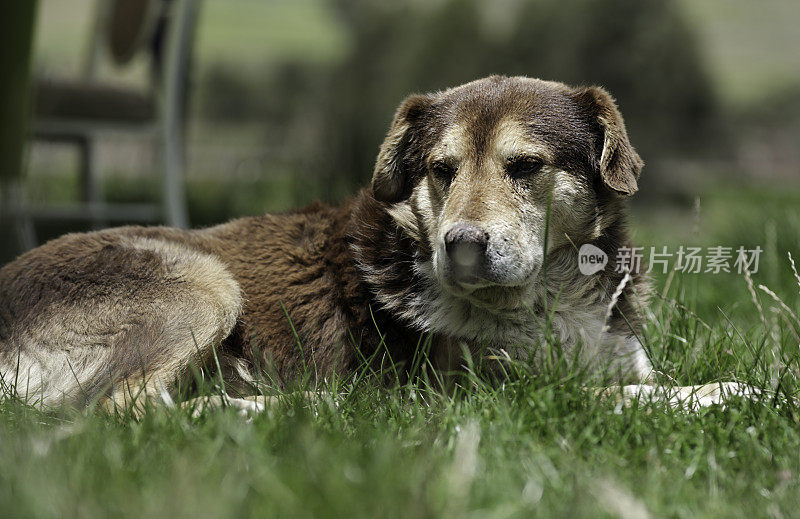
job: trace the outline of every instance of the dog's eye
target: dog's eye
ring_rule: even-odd
[[[540,171],[544,165],[542,161],[533,157],[516,157],[511,159],[510,159],[506,168],[508,174],[514,179],[523,179],[534,175]]]
[[[431,170],[436,177],[446,182],[450,182],[455,175],[457,168],[450,164],[446,162],[440,161],[435,161],[431,166]]]

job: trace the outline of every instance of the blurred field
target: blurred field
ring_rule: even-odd
[[[509,378],[501,383],[467,375],[454,396],[431,389],[423,382],[380,390],[372,379],[330,381],[308,389],[324,392],[315,401],[287,392],[278,406],[248,422],[231,411],[208,411],[192,417],[187,410],[152,409],[140,422],[128,416],[44,413],[13,401],[0,402],[0,509],[10,517],[343,517],[686,517],[793,517],[800,503],[800,356],[798,352],[800,281],[792,272],[787,252],[800,260],[800,195],[796,191],[752,190],[720,187],[684,210],[671,206],[636,211],[631,219],[638,246],[761,246],[764,250],[754,282],[759,310],[742,274],[654,274],[655,295],[650,306],[643,340],[657,370],[681,385],[736,380],[763,389],[764,399],[735,399],[724,406],[686,413],[655,402],[624,408],[586,393],[584,378],[557,361],[542,374],[523,364],[509,366]],[[240,198],[227,183],[192,183],[191,200],[218,218],[230,210],[225,201]],[[253,204],[263,203],[271,195],[256,183],[246,187]],[[764,284],[787,304],[788,311],[758,286]],[[132,184],[115,186],[119,193],[131,193]],[[219,393],[213,382],[204,391]]]
[[[347,17],[361,11],[346,2],[318,0],[204,0],[190,86],[187,151],[189,191],[201,192],[203,183],[229,183],[233,199],[227,198],[228,212],[219,212],[206,196],[206,205],[190,207],[196,224],[206,224],[233,216],[282,209],[320,197],[338,201],[368,180],[375,151],[395,106],[407,92],[428,87],[424,79],[440,72],[415,71],[423,79],[393,93],[392,84],[414,60],[426,60],[424,49],[416,59],[407,48],[420,38],[413,27],[390,36],[391,27],[380,29],[399,50],[388,51],[353,32],[353,24],[369,25]],[[745,187],[756,180],[780,188],[800,180],[800,151],[794,143],[800,138],[800,65],[798,61],[800,4],[789,0],[771,0],[768,7],[754,10],[748,0],[727,0],[723,7],[714,0],[684,1],[674,4],[697,40],[699,60],[709,77],[712,98],[702,102],[714,113],[711,127],[695,135],[703,120],[663,120],[675,109],[659,109],[639,91],[649,86],[632,76],[646,72],[647,62],[617,73],[630,77],[628,88],[644,99],[637,104],[621,104],[631,126],[632,138],[648,162],[641,197],[655,197],[646,203],[661,205],[667,191],[667,206],[678,200],[678,210],[690,209],[695,195],[703,195],[716,183],[733,179]],[[43,0],[37,35],[36,68],[43,75],[79,75],[88,40],[92,0]],[[159,165],[148,143],[109,134],[101,142],[98,161],[110,184],[124,185],[128,176],[156,183]],[[68,147],[40,143],[30,151],[29,197],[33,202],[70,201],[58,178],[74,176],[78,157]],[[103,73],[114,81],[137,82],[145,71],[141,63],[120,75],[107,69]],[[510,23],[484,9],[495,21],[494,29],[477,27],[488,34],[475,35],[491,44],[491,31]],[[271,192],[259,202],[248,193],[253,182]],[[402,25],[408,10],[396,6],[396,14],[384,15]],[[658,129],[677,125],[671,145]],[[349,55],[356,55],[366,71],[359,71]],[[646,59],[621,53],[618,61]],[[453,31],[461,31],[472,22],[456,22]],[[488,67],[490,72],[505,72],[504,66]],[[457,18],[445,13],[441,22]],[[646,40],[629,45],[653,45]],[[465,0],[454,6],[472,4]]]
[[[778,0],[765,2],[755,9],[753,3],[746,0],[680,0],[681,7],[686,13],[690,22],[699,35],[706,65],[711,72],[718,92],[728,105],[737,105],[757,102],[772,92],[796,86],[800,69],[800,55],[796,51],[800,46],[800,30],[797,25],[800,18],[800,4],[791,0]]]
[[[208,63],[227,62],[244,72],[279,59],[290,58],[302,60],[331,60],[341,56],[348,44],[346,35],[321,0],[204,0],[202,4],[202,17],[198,29],[196,50],[200,75]],[[94,0],[44,0],[41,4],[36,46],[36,57],[39,67],[51,73],[78,74],[88,41]]]
[[[193,417],[187,409],[151,409],[140,422],[128,416],[42,413],[13,401],[0,402],[0,507],[7,517],[343,517],[748,517],[793,517],[800,503],[800,404],[800,357],[797,352],[800,321],[756,287],[762,311],[753,302],[742,275],[676,275],[665,292],[665,277],[657,276],[655,286],[666,298],[654,298],[643,338],[656,369],[681,385],[736,379],[764,390],[763,399],[734,399],[726,405],[687,413],[655,402],[625,407],[597,399],[585,389],[585,376],[568,369],[558,356],[543,374],[523,364],[508,365],[509,376],[500,384],[473,374],[465,376],[455,394],[443,394],[422,382],[380,390],[373,379],[335,380],[308,388],[322,395],[310,401],[296,393],[284,393],[279,405],[247,422],[232,411],[207,411]],[[793,309],[799,308],[800,280],[794,278],[785,254],[772,255],[788,244],[799,258],[800,250],[781,236],[800,230],[800,214],[792,198],[766,193],[745,197],[739,192],[726,192],[701,204],[700,216],[672,215],[675,243],[709,244],[763,243],[766,252],[754,284],[766,283]],[[635,226],[643,245],[659,230],[640,223]],[[219,392],[211,380],[205,391]],[[730,219],[732,206],[741,218]]]
[[[754,10],[752,2],[747,0],[679,0],[680,7],[700,37],[705,63],[711,70],[717,89],[728,103],[738,104],[756,101],[770,91],[797,84],[800,67],[800,32],[797,22],[800,18],[800,4],[791,0],[768,0],[761,9]],[[322,0],[205,0],[198,35],[198,74],[202,74],[203,67],[215,62],[226,62],[243,73],[282,59],[331,61],[341,57],[351,43],[340,22]],[[42,0],[37,44],[37,60],[40,67],[51,72],[73,74],[78,72],[86,43],[93,0]]]

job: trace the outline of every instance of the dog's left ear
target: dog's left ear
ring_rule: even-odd
[[[637,181],[644,165],[643,161],[631,144],[627,134],[623,118],[613,98],[605,89],[595,86],[584,88],[576,89],[577,98],[595,120],[602,132],[602,151],[598,159],[598,164],[601,177],[605,185],[620,194],[628,196],[634,194],[638,189]]]
[[[426,112],[433,102],[433,97],[426,95],[412,95],[403,101],[397,110],[389,131],[381,146],[375,165],[372,182],[372,187],[375,198],[381,201],[393,203],[398,202],[410,196],[411,177],[414,166],[414,157],[421,154],[418,132],[418,127]]]

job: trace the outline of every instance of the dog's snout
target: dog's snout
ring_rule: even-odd
[[[476,226],[471,224],[456,224],[444,235],[445,247],[448,256],[456,268],[462,274],[474,275],[475,271],[481,262],[486,252],[489,240],[489,236],[487,232]]]
[[[467,247],[472,248],[481,253],[485,251],[487,247],[489,239],[488,233],[473,225],[459,224],[450,229],[445,235],[445,244],[448,254],[460,247]]]

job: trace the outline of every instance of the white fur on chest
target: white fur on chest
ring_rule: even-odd
[[[540,351],[546,341],[545,330],[556,340],[568,358],[576,356],[594,371],[612,369],[629,374],[628,378],[641,379],[651,371],[650,364],[638,339],[631,333],[604,331],[608,303],[600,288],[589,288],[573,293],[561,293],[556,308],[545,312],[533,310],[542,306],[536,302],[542,300],[533,286],[525,299],[529,303],[513,310],[496,310],[481,306],[446,291],[437,280],[431,262],[418,261],[415,265],[416,274],[424,280],[422,291],[410,299],[376,290],[375,295],[384,308],[422,332],[431,332],[467,342],[478,347],[503,350],[516,360],[526,360]],[[362,264],[362,269],[368,282],[377,287],[384,273]],[[551,320],[547,325],[547,314]]]
[[[417,272],[426,282],[422,292],[409,301],[378,292],[376,297],[385,307],[421,331],[428,331],[475,342],[483,342],[488,345],[519,349],[538,344],[544,339],[546,316],[534,311],[534,297],[530,297],[530,304],[511,310],[496,310],[476,304],[444,290],[434,277],[432,265],[428,262],[421,262],[416,265]],[[600,341],[604,324],[605,308],[602,304],[575,306],[562,304],[551,314],[550,331],[564,345],[584,344],[589,345]]]

